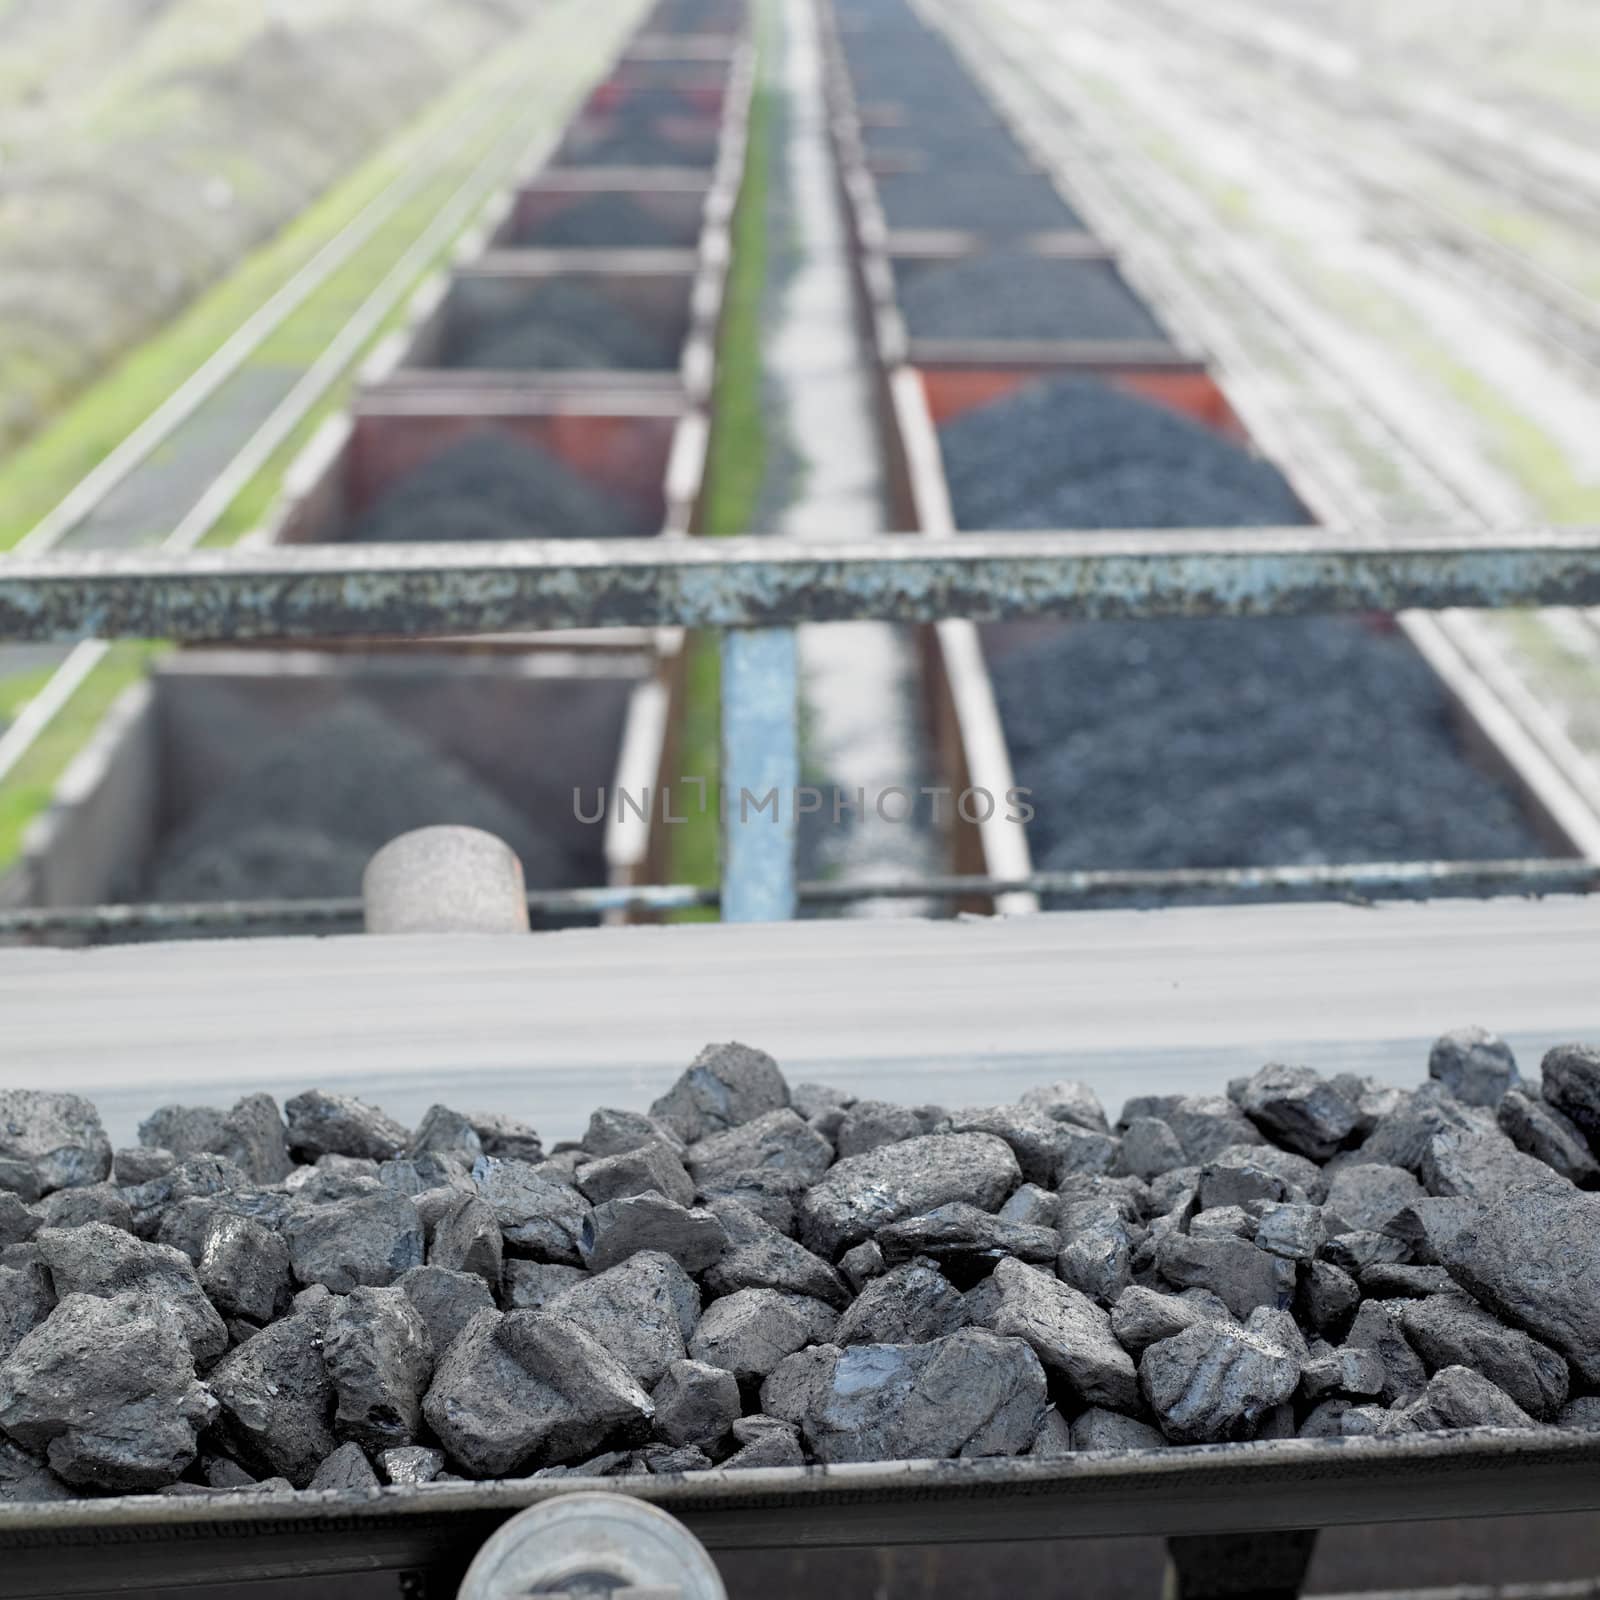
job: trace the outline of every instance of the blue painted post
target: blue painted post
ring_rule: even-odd
[[[721,645],[721,746],[723,819],[722,920],[737,922],[766,922],[793,919],[797,910],[796,809],[799,772],[796,639],[792,628],[727,629]]]

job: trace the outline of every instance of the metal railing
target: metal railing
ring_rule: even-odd
[[[849,544],[770,538],[280,547],[252,551],[54,555],[0,563],[0,639],[154,638],[240,642],[421,638],[546,629],[679,625],[723,631],[723,793],[761,800],[799,787],[794,626],[805,622],[1230,617],[1457,608],[1600,604],[1600,530],[1537,528],[1476,537],[1438,530],[1299,528],[1249,531],[993,534],[911,539],[890,535]],[[1536,892],[1593,888],[1593,864],[1572,862],[1406,863],[1361,867],[1236,869],[1224,873],[1041,873],[1025,887],[1060,897],[1105,893],[1326,891],[1360,895],[1502,888]],[[724,877],[718,899],[726,920],[780,920],[798,909],[794,815],[779,805],[724,804]],[[569,911],[707,903],[707,891],[680,887],[545,897]],[[891,895],[955,898],[1000,887],[972,879],[923,884],[808,887],[807,903]],[[18,931],[64,913],[11,912],[0,929]],[[192,922],[239,914],[174,907]],[[113,908],[89,908],[80,915],[104,922]]]
[[[1600,862],[1536,859],[1379,863],[1247,868],[1045,871],[1014,880],[964,874],[870,882],[801,882],[794,891],[796,908],[840,909],[866,901],[987,901],[1009,894],[1030,894],[1062,902],[1099,902],[1111,897],[1163,904],[1220,896],[1233,903],[1303,896],[1367,903],[1388,899],[1459,896],[1581,894],[1600,892]],[[244,934],[266,930],[326,933],[358,931],[364,923],[364,902],[358,897],[320,899],[125,903],[63,907],[25,907],[0,910],[0,937],[167,938]],[[722,887],[676,884],[528,892],[529,915],[536,927],[567,919],[719,909],[728,921],[737,906]]]

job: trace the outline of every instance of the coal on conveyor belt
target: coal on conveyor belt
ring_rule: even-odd
[[[481,827],[506,841],[522,859],[530,887],[569,887],[581,880],[584,871],[498,792],[430,741],[354,698],[302,723],[263,747],[252,762],[184,819],[163,841],[147,874],[146,897],[157,901],[343,897],[359,895],[365,862],[385,843],[410,829],[442,823]]]
[[[965,230],[999,235],[1043,231],[1082,231],[1082,224],[1045,175],[1034,173],[933,172],[882,173],[875,181],[887,225],[896,230]]]
[[[983,252],[948,261],[902,260],[896,265],[899,304],[910,334],[915,338],[1029,341],[1168,341],[1164,331],[1111,264],[1023,253]]]
[[[640,537],[654,531],[636,503],[608,494],[537,446],[487,431],[467,436],[394,485],[351,525],[346,538],[356,542],[413,542],[518,539]]]
[[[587,284],[564,278],[555,278],[543,284],[524,304],[501,315],[474,320],[448,353],[448,364],[459,368],[528,371],[555,370],[669,370],[679,362],[681,330],[650,325]]]
[[[1410,1435],[1447,1428],[1600,1427],[1600,1049],[1563,1045],[1526,1081],[1504,1042],[1474,1027],[1441,1037],[1419,1090],[1275,1063],[1231,1082],[1226,1095],[1140,1095],[1112,1123],[1085,1085],[1056,1082],[999,1107],[905,1107],[787,1081],[771,1057],[741,1044],[710,1045],[647,1113],[597,1109],[581,1142],[544,1151],[536,1130],[503,1114],[434,1106],[415,1130],[346,1095],[249,1096],[228,1110],[167,1105],[141,1125],[139,1146],[113,1152],[91,1104],[67,1093],[0,1093],[0,1500],[146,1491],[201,1495],[555,1475],[700,1472],[871,1460],[1035,1456],[1286,1438]]]
[[[940,440],[956,521],[963,528],[990,530],[1274,526],[1305,523],[1306,513],[1278,468],[1207,427],[1167,407],[1091,378],[1060,378],[1028,386],[999,401],[966,412],[941,428]]]
[[[689,249],[697,245],[702,227],[699,215],[676,218],[665,217],[625,193],[595,194],[568,206],[517,234],[516,243],[546,249],[593,249],[638,248]]]

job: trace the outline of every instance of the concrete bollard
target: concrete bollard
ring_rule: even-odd
[[[431,933],[527,933],[530,927],[522,865],[514,851],[500,839],[486,831],[464,826],[430,826],[403,834],[382,847],[370,860],[362,877],[366,932],[378,934]]]

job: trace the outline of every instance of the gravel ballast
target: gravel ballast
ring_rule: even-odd
[[[899,1459],[1067,1455],[1283,1438],[1600,1424],[1600,1196],[1517,1146],[1498,1118],[1506,1098],[1588,1105],[1600,1092],[1600,1053],[1574,1045],[1550,1051],[1537,1081],[1520,1079],[1505,1044],[1479,1029],[1444,1036],[1413,1091],[1275,1062],[1231,1082],[1225,1096],[1140,1095],[1112,1122],[1082,1084],[1054,1083],[1006,1106],[922,1107],[897,1124],[875,1102],[873,1143],[840,1153],[855,1097],[816,1085],[790,1086],[772,1058],[743,1044],[709,1045],[647,1113],[599,1110],[583,1141],[544,1152],[533,1129],[499,1115],[434,1107],[416,1132],[350,1097],[309,1090],[279,1109],[263,1095],[225,1111],[163,1106],[142,1124],[139,1148],[113,1152],[90,1105],[69,1095],[10,1091],[0,1126],[0,1501],[117,1493],[347,1492],[475,1478],[697,1471]],[[1462,1079],[1464,1050],[1498,1068]]]

